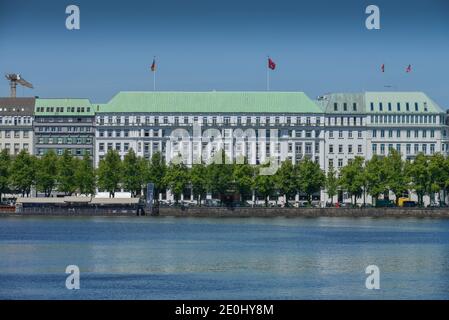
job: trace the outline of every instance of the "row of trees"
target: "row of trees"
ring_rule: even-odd
[[[289,161],[284,161],[274,175],[261,175],[258,170],[264,165],[256,166],[244,162],[228,164],[222,151],[218,153],[222,163],[197,164],[189,168],[180,161],[173,161],[166,165],[161,153],[156,153],[149,161],[136,155],[131,149],[122,161],[117,151],[109,150],[104,159],[100,161],[98,169],[94,169],[91,158],[87,155],[82,159],[75,158],[66,151],[59,157],[51,151],[39,158],[22,151],[12,159],[4,149],[0,154],[0,197],[6,193],[16,193],[29,197],[32,188],[48,197],[55,191],[70,195],[75,193],[88,195],[95,193],[96,188],[106,191],[113,197],[116,191],[122,189],[129,191],[133,197],[140,196],[149,180],[155,184],[155,195],[170,189],[177,203],[183,192],[189,187],[199,205],[209,192],[220,197],[240,195],[240,200],[246,200],[255,195],[264,200],[267,206],[269,197],[284,196],[286,203],[297,194],[303,194],[310,203],[313,195],[325,188],[328,195],[332,200],[340,191],[346,192],[353,203],[362,197],[365,204],[367,194],[376,200],[382,195],[387,198],[391,191],[397,199],[411,191],[416,191],[420,205],[427,194],[433,199],[436,193],[444,192],[443,200],[449,187],[449,160],[439,154],[428,156],[419,154],[413,162],[402,160],[398,151],[392,150],[387,157],[375,156],[367,161],[358,156],[341,169],[339,175],[332,169],[325,175],[318,164],[306,158],[294,165]]]
[[[306,194],[310,202],[314,193],[318,192],[324,187],[325,177],[318,164],[307,159],[295,166],[289,161],[285,161],[274,176],[259,175],[260,166],[253,166],[244,161],[240,164],[232,163],[226,159],[223,152],[218,152],[217,156],[221,158],[221,163],[203,164],[193,165],[190,169],[180,161],[173,161],[166,165],[161,153],[156,153],[149,161],[137,156],[133,150],[129,151],[122,161],[117,151],[109,150],[105,157],[101,160],[97,169],[93,168],[91,158],[87,155],[82,159],[75,158],[66,151],[59,158],[54,152],[50,151],[40,158],[33,156],[22,150],[14,159],[4,150],[0,155],[0,195],[7,193],[16,193],[28,197],[33,188],[48,197],[55,191],[70,195],[76,193],[88,195],[95,193],[96,188],[109,192],[110,196],[114,197],[116,191],[122,189],[129,191],[133,197],[140,196],[144,190],[146,183],[150,181],[155,184],[155,195],[169,189],[177,203],[185,190],[190,188],[195,199],[201,204],[201,200],[205,199],[208,193],[216,194],[221,198],[238,194],[241,201],[251,198],[253,194],[260,196],[268,204],[269,196],[285,195],[287,199],[299,192]]]
[[[429,195],[431,202],[435,202],[436,193],[440,195],[443,203],[445,202],[447,190],[449,189],[449,159],[440,154],[435,154],[431,156],[427,156],[421,153],[412,161],[406,161],[402,160],[401,155],[398,151],[391,149],[387,157],[374,156],[369,160],[365,161],[362,157],[357,157],[346,166],[341,169],[338,179],[333,170],[329,171],[326,178],[326,190],[330,198],[334,196],[341,190],[346,191],[351,198],[351,203],[353,203],[358,199],[362,198],[365,205],[366,201],[366,195],[371,195],[375,202],[382,195],[388,200],[390,193],[394,194],[397,204],[400,197],[407,196],[412,192],[416,193],[418,197],[418,204],[423,205],[423,197]]]
[[[68,195],[78,192],[81,194],[91,194],[95,193],[96,182],[95,177],[95,171],[92,164],[91,158],[87,155],[82,159],[75,158],[66,151],[60,158],[52,150],[40,158],[29,154],[25,151],[22,151],[12,159],[5,149],[0,154],[0,199],[4,193],[15,193],[24,196],[29,196],[33,188],[42,193],[47,197],[51,195],[53,191],[58,191]]]

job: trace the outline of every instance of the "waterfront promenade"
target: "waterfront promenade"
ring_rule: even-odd
[[[170,216],[175,217],[228,217],[295,217],[387,217],[400,218],[404,217],[427,218],[449,218],[449,208],[355,208],[267,208],[259,207],[255,208],[249,207],[230,208],[222,207],[189,207],[185,208],[171,207],[160,207],[158,213],[152,215],[147,213],[147,215],[152,217],[159,216],[166,217]],[[10,211],[6,212],[0,210],[0,216],[103,216],[137,216],[136,212],[118,210],[105,212],[92,210],[91,211],[85,210],[79,212],[75,211],[51,211],[15,212]]]

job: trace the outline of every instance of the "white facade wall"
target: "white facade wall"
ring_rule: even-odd
[[[17,155],[20,151],[25,150],[31,154],[33,154],[33,137],[34,139],[33,130],[33,116],[0,116],[0,151],[4,149],[9,150],[10,155]]]

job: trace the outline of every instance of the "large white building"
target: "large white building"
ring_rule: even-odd
[[[447,155],[449,142],[445,111],[426,95],[420,92],[389,92],[337,93],[325,95],[313,101],[300,92],[120,92],[107,103],[95,105],[95,165],[99,163],[109,149],[116,149],[122,157],[132,148],[138,155],[148,159],[157,151],[162,152],[167,160],[179,155],[187,165],[200,161],[208,161],[215,151],[223,148],[230,159],[238,159],[239,155],[245,156],[251,164],[264,163],[268,158],[281,160],[290,159],[294,164],[306,156],[319,163],[326,172],[332,167],[338,170],[358,155],[370,160],[373,154],[386,155],[393,148],[401,152],[405,159],[413,159],[420,151],[428,155],[439,152]],[[321,194],[321,201],[328,201],[324,190]],[[346,201],[346,195],[340,193],[339,200]]]

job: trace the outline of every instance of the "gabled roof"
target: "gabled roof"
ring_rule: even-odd
[[[7,98],[0,98],[0,115],[5,116],[32,116],[34,111],[35,101],[35,97],[27,98],[22,97],[18,98],[5,97]]]
[[[214,92],[120,92],[110,100],[107,104],[99,105],[95,105],[96,112],[101,113],[128,112],[172,113],[274,113],[322,113],[321,108],[302,92]]]

